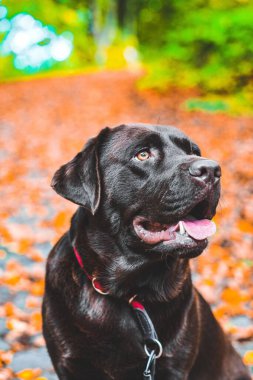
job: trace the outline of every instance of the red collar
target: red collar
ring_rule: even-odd
[[[128,300],[136,316],[139,327],[142,332],[144,339],[144,350],[148,358],[147,361],[146,367],[143,374],[145,378],[154,379],[155,364],[155,360],[159,358],[162,354],[163,348],[158,338],[153,324],[143,304],[136,300],[137,294]],[[86,270],[84,266],[82,258],[75,246],[73,246],[74,253],[80,266],[87,277],[91,282],[94,289],[100,294],[105,295],[110,293],[103,291],[101,284],[97,281],[95,276],[89,274]],[[150,343],[153,343],[151,348]],[[152,372],[154,374],[151,376]]]
[[[79,264],[86,276],[91,282],[94,289],[97,292],[102,295],[107,295],[110,293],[108,292],[104,291],[102,286],[96,278],[95,275],[90,275],[85,268],[83,262],[82,258],[80,254],[75,246],[73,246],[73,249],[77,260]],[[136,295],[135,295],[128,300],[129,304],[135,309],[145,310],[144,306],[138,301],[134,299],[138,296]]]
[[[103,295],[107,295],[109,293],[104,291],[102,285],[99,283],[94,275],[90,275],[86,270],[84,266],[82,258],[77,249],[74,245],[73,248],[73,249],[78,262],[83,271],[87,277],[91,282],[94,289],[99,293]]]

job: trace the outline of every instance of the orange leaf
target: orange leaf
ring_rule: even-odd
[[[69,214],[64,211],[60,211],[62,212],[59,212],[56,216],[53,221],[53,223],[56,228],[60,228],[66,226],[69,216]]]
[[[40,280],[36,282],[32,284],[31,283],[31,288],[30,290],[32,295],[37,296],[43,296],[44,292],[44,280]]]
[[[33,243],[31,239],[27,238],[21,238],[19,241],[18,248],[18,252],[23,254],[27,252],[32,245]]]
[[[253,365],[253,351],[247,351],[244,356],[243,360],[246,365]]]
[[[222,295],[222,300],[232,305],[236,305],[240,304],[240,303],[248,300],[248,296],[245,294],[244,294],[237,289],[227,288],[223,290]]]
[[[6,285],[13,286],[14,286],[19,283],[19,282],[21,279],[21,277],[17,274],[15,275],[14,273],[13,275],[9,275],[9,276],[4,279],[6,280],[4,280]]]
[[[4,305],[5,313],[5,315],[8,317],[13,316],[15,312],[15,308],[13,304],[14,303],[8,302]]]
[[[24,380],[35,380],[41,373],[42,372],[41,369],[37,368],[35,369],[25,369],[21,371],[16,374],[19,379]]]
[[[213,312],[215,316],[217,319],[221,319],[223,316],[228,314],[228,307],[224,305],[217,307]]]
[[[1,240],[5,241],[6,242],[10,242],[12,241],[12,237],[8,230],[5,227],[1,226],[0,231],[0,236]]]
[[[253,224],[245,220],[239,220],[237,226],[238,224],[238,228],[243,232],[246,233],[253,234]]]
[[[213,279],[207,278],[205,279],[203,279],[203,285],[210,286],[212,286],[212,288],[215,284]]]
[[[37,331],[42,329],[42,317],[40,312],[36,312],[31,315],[31,322],[33,326],[34,326]]]
[[[39,262],[43,262],[44,260],[43,256],[38,252],[34,251],[31,251],[30,249],[29,254],[29,258],[34,261]]]

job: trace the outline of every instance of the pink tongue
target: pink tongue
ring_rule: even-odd
[[[188,234],[196,240],[203,240],[212,235],[216,232],[216,226],[214,222],[207,219],[202,219],[204,220],[183,220],[182,222]]]

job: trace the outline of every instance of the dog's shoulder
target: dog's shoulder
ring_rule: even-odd
[[[46,285],[49,284],[55,288],[61,288],[66,282],[66,278],[71,277],[70,275],[73,262],[74,255],[73,253],[73,249],[70,242],[68,233],[65,233],[56,244],[52,249],[48,257],[47,263],[46,276]]]

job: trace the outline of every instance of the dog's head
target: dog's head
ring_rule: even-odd
[[[139,253],[151,255],[163,254],[184,257],[193,257],[201,253],[207,244],[207,238],[215,232],[215,226],[211,219],[215,215],[220,193],[220,182],[221,170],[217,162],[201,157],[200,149],[183,133],[176,128],[164,126],[155,126],[142,124],[122,125],[113,129],[105,128],[96,138],[90,139],[82,151],[75,156],[73,160],[63,166],[56,172],[52,181],[52,186],[57,193],[79,205],[89,210],[90,218],[97,221],[102,231],[110,233],[116,241]]]

